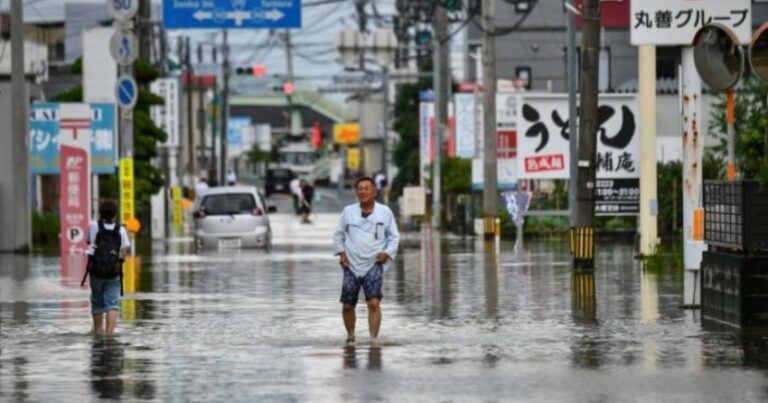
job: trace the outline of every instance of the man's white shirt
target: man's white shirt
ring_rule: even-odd
[[[360,204],[356,203],[348,206],[343,210],[334,234],[333,240],[334,254],[346,252],[350,265],[350,269],[357,277],[363,277],[373,267],[380,252],[385,252],[390,258],[384,266],[386,272],[396,257],[400,236],[393,213],[386,205],[375,203],[374,209],[368,217],[363,217]]]

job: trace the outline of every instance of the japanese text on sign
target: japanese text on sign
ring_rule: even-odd
[[[121,221],[124,223],[134,217],[134,173],[133,158],[125,158],[120,160],[120,192],[121,214]]]
[[[570,157],[569,153],[568,110],[567,97],[563,95],[523,95],[519,106],[521,118],[518,122],[519,135],[517,139],[518,173],[520,178],[541,179],[569,179]],[[634,96],[601,95],[599,102],[597,117],[597,127],[598,142],[596,167],[598,178],[639,178],[639,170],[636,163],[639,157],[639,142],[637,133],[636,102]]]
[[[751,34],[751,0],[704,0],[694,1],[672,0],[633,0],[631,4],[630,18],[631,32],[631,44],[636,45],[690,45],[697,30],[710,23],[718,23],[730,28],[735,32],[741,42],[745,44],[749,42]]]

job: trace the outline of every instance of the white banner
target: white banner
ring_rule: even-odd
[[[431,163],[433,154],[433,140],[432,131],[434,116],[434,104],[430,102],[421,102],[419,109],[419,136],[420,158],[420,186],[426,186],[426,182],[430,176],[429,165]]]
[[[631,41],[632,45],[691,45],[696,31],[709,23],[718,23],[730,28],[735,32],[741,42],[746,45],[750,42],[752,33],[751,0],[632,0],[630,9]]]
[[[569,175],[568,102],[567,94],[540,95],[526,94],[521,96],[518,106],[518,147],[517,170],[519,178],[532,179],[568,179]],[[603,95],[599,97],[598,112],[597,179],[639,178],[639,140],[637,114],[637,103],[635,95]]]
[[[517,99],[520,93],[498,93],[496,96],[496,119],[497,129],[502,130],[513,130],[516,128],[517,120]]]
[[[157,126],[162,129],[168,134],[168,138],[165,144],[174,147],[179,145],[180,128],[179,113],[179,86],[178,79],[174,78],[164,78],[153,81],[150,85],[150,91],[155,94],[163,98],[165,102],[163,106],[151,106],[150,113],[152,119]]]
[[[509,159],[497,159],[497,190],[512,190],[516,189],[518,176],[517,173],[517,165],[516,158]],[[475,190],[482,190],[484,186],[484,169],[482,159],[476,158],[472,160],[472,188]]]
[[[476,151],[476,111],[475,95],[471,93],[459,93],[454,95],[455,113],[456,153],[457,157],[462,158],[471,158],[475,157]]]

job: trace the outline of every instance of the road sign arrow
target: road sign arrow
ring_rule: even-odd
[[[277,21],[283,18],[284,16],[284,12],[283,14],[280,10],[275,9],[268,11],[264,14],[267,20]]]
[[[211,12],[207,12],[202,10],[199,10],[193,14],[193,16],[196,20],[201,21],[209,19],[211,19],[213,15],[212,14]]]

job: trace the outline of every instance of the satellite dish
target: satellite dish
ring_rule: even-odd
[[[756,76],[764,82],[768,83],[768,22],[762,25],[755,33],[752,39],[748,54],[751,67]]]
[[[720,24],[713,23],[705,26],[698,30],[694,37],[693,43],[694,49],[694,60],[696,68],[703,81],[712,89],[716,91],[725,91],[736,85],[744,70],[744,55],[738,38],[730,29]]]

